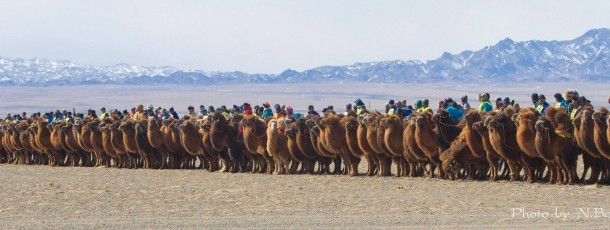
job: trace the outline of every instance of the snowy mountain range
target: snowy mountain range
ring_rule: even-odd
[[[240,72],[208,72],[201,70],[183,70],[168,66],[160,67],[146,67],[123,64],[104,67],[76,64],[69,61],[53,61],[36,58],[28,60],[24,59],[0,57],[0,85],[48,86],[59,85],[104,84],[209,84],[237,82],[274,83],[349,80],[380,82],[441,82],[445,81],[473,83],[495,81],[505,82],[548,81],[610,81],[610,29],[591,29],[580,37],[567,41],[533,41],[516,42],[507,38],[492,46],[487,46],[477,51],[465,51],[458,54],[445,53],[438,59],[424,62],[418,61],[390,61],[359,63],[347,66],[323,66],[301,72],[288,69],[278,74],[251,74]]]

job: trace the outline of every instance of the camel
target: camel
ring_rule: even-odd
[[[55,160],[53,154],[54,156],[53,147],[51,141],[51,131],[48,127],[48,122],[44,121],[39,121],[35,124],[37,124],[37,130],[36,137],[35,141],[39,149],[49,157],[49,165],[53,166],[57,166],[57,164]],[[22,141],[22,143],[26,143],[24,142]]]
[[[69,123],[65,123],[60,128],[61,141],[63,148],[70,159],[70,166],[76,166],[80,165],[81,157],[81,149],[76,137],[74,135],[73,129],[73,125]]]
[[[86,166],[94,166],[94,163],[97,163],[97,160],[95,159],[94,150],[90,138],[91,134],[91,130],[86,127],[90,121],[87,119],[76,119],[73,128],[73,133],[76,137],[79,144],[84,151],[82,158]]]
[[[204,147],[202,141],[203,135],[199,129],[195,124],[189,120],[187,120],[180,124],[177,128],[180,134],[180,140],[182,148],[191,156],[194,158],[198,158],[203,157],[204,153]],[[200,167],[204,167],[203,161],[202,163]]]
[[[111,128],[112,124],[109,120],[109,122],[106,122],[100,123],[99,128],[102,134],[102,146],[106,155],[107,165],[109,168],[110,166],[111,160],[114,160],[114,167],[119,167],[118,160],[119,155],[118,154],[114,148],[112,144],[112,132]]]
[[[439,155],[442,148],[440,140],[437,133],[434,130],[436,126],[432,119],[432,114],[426,112],[418,114],[415,123],[415,137],[416,143],[419,148],[427,157],[430,163],[429,177],[434,177],[436,168],[438,168],[438,172],[437,176],[444,179],[444,171],[440,168],[442,167]]]
[[[598,183],[600,175],[600,173],[603,178],[606,174],[606,161],[605,159],[598,150],[595,144],[594,135],[595,123],[592,118],[593,110],[587,109],[583,109],[575,115],[579,118],[575,118],[573,122],[574,126],[574,136],[579,147],[584,150],[587,154],[583,155],[583,160],[586,166],[588,163],[591,167],[591,175],[587,183]],[[586,173],[583,173],[583,178]]]
[[[366,125],[366,137],[368,144],[373,151],[373,159],[376,166],[377,176],[387,176],[391,175],[391,162],[392,158],[388,157],[389,153],[386,154],[385,150],[382,144],[385,144],[383,132],[386,130],[378,124],[382,116],[380,113],[375,111],[365,118],[364,121]]]
[[[58,166],[64,166],[65,155],[66,155],[61,142],[60,128],[61,122],[55,122],[57,123],[52,123],[47,126],[51,132],[51,137],[50,137],[52,149],[51,152],[53,153],[52,156],[55,165]]]
[[[238,124],[237,120],[241,120],[241,118],[235,118],[230,121],[221,113],[213,113],[208,116],[211,125],[209,135],[210,143],[214,150],[219,151],[228,151],[228,158],[226,161],[228,170],[233,173],[238,172],[245,172],[247,168],[248,158],[252,158],[252,155],[247,156],[244,144],[238,142]]]
[[[160,130],[163,134],[163,141],[164,145],[167,149],[169,158],[168,167],[175,169],[182,168],[182,164],[185,160],[184,152],[180,145],[179,134],[174,136],[173,131],[175,129],[171,128],[176,126],[173,123],[173,119],[171,120],[163,120]],[[173,139],[177,136],[177,140]]]
[[[568,114],[564,112],[554,112],[553,121],[547,118],[551,116],[551,115],[539,119],[535,124],[536,133],[535,140],[535,145],[536,149],[541,156],[544,156],[544,159],[551,157],[555,157],[553,164],[556,167],[557,175],[555,175],[557,182],[563,182],[563,184],[571,184],[579,179],[576,172],[578,154],[581,150],[573,143],[571,135],[567,134],[572,129],[572,125]],[[549,183],[554,183],[555,178],[551,176]],[[557,123],[557,129],[552,125]]]
[[[143,168],[148,169],[156,168],[155,154],[158,154],[158,151],[152,147],[148,139],[148,120],[142,119],[135,122],[135,141],[137,148],[137,152],[139,156],[143,159]]]
[[[229,159],[227,151],[227,148],[223,148],[219,151],[214,149],[213,145],[210,139],[211,129],[211,122],[207,120],[201,120],[196,122],[199,126],[199,130],[202,136],[203,156],[199,156],[199,159],[203,157],[206,169],[211,172],[220,170],[223,172],[227,172],[229,169],[229,165],[228,163]],[[223,165],[223,169],[220,169],[219,160],[222,160]]]
[[[368,132],[367,117],[371,115],[367,115],[365,116],[361,116],[357,119],[359,123],[357,131],[358,145],[360,149],[361,149],[368,164],[368,167],[366,175],[371,176],[375,175],[379,161],[377,157],[369,143],[367,137]]]
[[[266,122],[259,118],[255,116],[248,116],[243,118],[240,124],[243,130],[243,140],[247,150],[252,154],[261,156],[264,161],[260,160],[262,158],[254,158],[259,160],[255,162],[255,166],[252,170],[261,173],[266,171],[269,175],[275,171],[275,164],[272,158],[267,151],[267,127]]]
[[[341,173],[340,160],[341,158],[332,153],[325,147],[323,143],[325,139],[326,133],[322,131],[325,128],[317,124],[322,118],[318,117],[306,121],[305,124],[309,127],[310,133],[310,139],[314,148],[319,156],[318,161],[320,168],[320,172],[325,173],[330,173],[330,163],[334,162],[334,169],[332,174]]]
[[[381,119],[380,126],[385,128],[384,135],[384,143],[396,164],[397,168],[396,176],[405,176],[410,174],[410,166],[406,167],[415,161],[408,162],[404,155],[404,146],[402,142],[404,138],[404,127],[402,119],[399,117],[394,115],[387,118]]]
[[[470,151],[477,160],[477,167],[479,168],[479,172],[486,174],[488,170],[489,166],[486,160],[486,151],[483,142],[483,138],[474,128],[474,123],[482,121],[482,112],[474,110],[468,110],[464,116],[465,125],[460,135],[463,136]],[[479,175],[482,177],[478,179],[481,179],[487,175]]]
[[[296,133],[295,141],[300,153],[304,156],[307,160],[303,162],[307,172],[313,174],[315,169],[315,163],[318,158],[321,158],[312,144],[310,128],[306,124],[306,118],[300,118],[295,122],[294,126]],[[322,164],[319,165],[322,167]]]
[[[322,141],[324,147],[332,153],[336,155],[341,157],[346,167],[345,173],[347,173],[351,176],[356,176],[358,173],[358,165],[360,161],[360,158],[355,157],[350,151],[347,145],[346,136],[345,123],[344,125],[345,120],[342,120],[337,116],[333,114],[329,114],[329,115],[321,119],[319,123],[321,127],[321,133],[324,133]]]
[[[403,147],[405,151],[403,153],[405,159],[410,160],[414,163],[410,165],[410,176],[416,176],[420,175],[426,171],[426,165],[428,164],[429,160],[425,153],[420,149],[417,143],[415,138],[416,130],[416,121],[417,117],[414,113],[405,118],[406,126],[404,130],[403,137]]]
[[[311,158],[304,154],[299,147],[297,140],[299,134],[298,131],[297,121],[291,123],[287,118],[285,121],[286,128],[284,133],[287,138],[287,145],[289,152],[292,157],[292,164],[289,171],[293,174],[297,172],[299,164],[301,165],[301,169],[299,173],[313,174],[315,169],[315,155]]]
[[[136,130],[135,128],[136,124],[136,120],[128,119],[119,126],[119,130],[122,132],[123,142],[124,146],[129,158],[129,164],[131,168],[135,168],[139,167],[141,161],[138,150],[138,147],[136,143]]]
[[[97,119],[87,123],[85,127],[89,130],[89,141],[91,145],[92,152],[94,153],[96,158],[96,162],[95,167],[103,166],[110,167],[109,159],[104,150],[102,137],[102,133],[99,126],[101,121]]]
[[[161,130],[160,125],[160,121],[156,120],[153,116],[148,119],[147,135],[147,139],[149,140],[150,145],[158,151],[160,155],[160,162],[159,169],[164,169],[168,168],[168,161],[174,158],[170,157],[167,149],[164,142],[164,134]],[[173,165],[173,163],[169,163],[169,165]]]
[[[559,172],[556,164],[555,163],[555,155],[550,155],[550,152],[541,153],[536,150],[535,140],[536,134],[535,124],[538,119],[538,113],[532,109],[521,109],[519,114],[513,114],[512,119],[517,127],[516,137],[517,143],[522,152],[531,158],[538,158],[544,160],[544,161],[548,167],[549,181],[551,183],[555,183]],[[532,178],[534,181],[534,172],[535,168],[525,169],[528,178]],[[548,115],[555,114],[556,109],[551,107],[547,108]],[[539,172],[545,171],[542,168]],[[542,176],[536,176],[539,178]]]
[[[446,175],[450,180],[455,180],[457,177],[460,170],[464,169],[464,166],[471,163],[477,159],[471,151],[468,145],[466,140],[465,135],[461,135],[457,138],[451,144],[451,145],[440,154],[439,158],[442,162],[442,169]],[[470,176],[475,172],[470,172],[469,175]]]
[[[600,107],[597,111],[593,113],[592,118],[594,122],[594,128],[593,137],[595,145],[602,156],[606,159],[610,159],[610,141],[607,136],[609,131],[608,126],[608,110],[604,107]]]
[[[521,163],[525,170],[529,170],[530,167],[524,159],[525,155],[518,146],[516,138],[516,134],[517,128],[515,124],[511,119],[512,113],[506,111],[501,112],[489,117],[489,121],[486,121],[490,139],[490,142],[494,150],[507,162],[510,172],[510,181],[515,181],[519,179],[519,169],[518,167]],[[528,176],[527,181],[529,182],[533,182],[533,178]],[[527,171],[525,175],[528,175]]]
[[[285,174],[290,167],[291,158],[290,151],[287,144],[288,138],[284,134],[284,129],[280,126],[284,126],[284,119],[276,119],[274,118],[269,121],[267,125],[267,143],[266,147],[268,154],[272,157],[276,167],[275,173],[280,174]]]

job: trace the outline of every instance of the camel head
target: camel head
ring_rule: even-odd
[[[593,110],[586,109],[582,111],[580,115],[582,120],[582,125],[589,126],[587,125],[592,125],[593,120],[592,118]]]
[[[592,116],[592,118],[596,123],[600,124],[604,122],[606,122],[607,118],[608,111],[605,107],[601,107],[598,111],[594,112]]]
[[[541,132],[548,132],[548,131],[553,129],[553,128],[550,121],[544,118],[540,118],[542,119],[537,120],[535,124],[535,127],[536,131]]]
[[[135,122],[132,120],[128,120],[124,122],[125,123],[120,124],[118,128],[120,131],[124,131],[130,129],[128,130],[134,129],[135,125]]]
[[[451,123],[451,124],[455,123],[455,120],[449,116],[449,114],[446,110],[442,109],[439,109],[436,114],[435,113],[432,117],[432,120],[437,124],[442,122],[443,123]]]
[[[464,116],[464,120],[465,120],[467,125],[471,127],[476,122],[481,121],[481,116],[480,112],[479,112],[475,110],[469,110]]]

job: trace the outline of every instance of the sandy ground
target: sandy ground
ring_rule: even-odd
[[[200,170],[161,170],[90,168],[64,168],[60,167],[0,165],[0,229],[67,228],[89,229],[94,228],[162,229],[175,228],[343,228],[358,229],[381,228],[490,228],[606,228],[610,227],[610,205],[607,201],[610,191],[609,186],[599,186],[530,184],[521,182],[451,181],[423,178],[371,177],[355,177],[328,175],[280,175],[213,173]],[[565,218],[559,215],[568,213]]]

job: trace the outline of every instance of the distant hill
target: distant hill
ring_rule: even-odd
[[[487,46],[477,51],[465,51],[458,54],[445,53],[438,59],[425,62],[415,61],[387,61],[363,63],[357,63],[347,66],[323,66],[301,72],[288,69],[278,74],[251,74],[240,72],[208,72],[201,70],[185,70],[167,66],[163,67],[146,67],[123,64],[104,67],[76,64],[69,61],[53,61],[36,58],[27,60],[15,58],[0,57],[0,85],[46,86],[61,85],[106,84],[209,84],[239,82],[266,83],[306,82],[341,80],[349,80],[379,82],[443,82],[450,81],[475,83],[493,81],[499,82],[598,81],[610,81],[610,58],[609,53],[610,29],[592,29],[580,37],[567,41],[530,41],[516,42],[507,38],[492,46]]]

